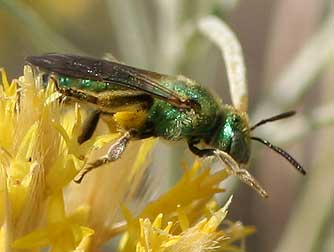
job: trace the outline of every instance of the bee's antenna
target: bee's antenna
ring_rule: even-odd
[[[271,122],[286,118],[290,117],[296,114],[296,112],[294,111],[287,111],[289,112],[285,112],[271,117],[260,121],[250,128],[251,132],[253,130],[259,126],[264,124],[268,122]]]
[[[256,141],[260,142],[276,152],[282,156],[296,168],[301,174],[305,175],[306,173],[306,172],[302,166],[288,153],[279,147],[276,146],[272,144],[266,140],[256,137],[251,137],[251,139]]]

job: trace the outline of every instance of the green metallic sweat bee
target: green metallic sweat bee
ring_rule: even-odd
[[[232,174],[237,175],[241,180],[255,189],[263,196],[268,196],[265,191],[246,169],[239,168],[248,164],[251,150],[251,140],[259,141],[278,153],[290,162],[300,173],[305,174],[303,167],[285,151],[260,138],[251,136],[251,131],[262,124],[291,116],[294,112],[287,112],[261,121],[252,127],[250,126],[247,114],[239,111],[232,106],[223,103],[205,88],[194,81],[182,76],[170,76],[136,68],[116,62],[79,56],[60,54],[48,54],[40,56],[31,56],[26,58],[27,62],[44,73],[47,78],[52,78],[56,81],[57,91],[67,98],[91,105],[95,112],[86,120],[82,134],[77,141],[81,144],[89,139],[92,135],[100,118],[107,120],[122,112],[126,113],[126,117],[118,116],[116,122],[117,126],[114,130],[121,133],[121,137],[109,147],[108,153],[84,168],[81,176],[76,182],[80,182],[87,172],[106,163],[114,161],[120,158],[130,140],[143,139],[150,137],[160,137],[170,141],[186,140],[190,150],[196,155],[202,157],[215,157],[225,163],[228,171]]]

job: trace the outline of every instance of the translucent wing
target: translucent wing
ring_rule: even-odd
[[[179,108],[190,108],[194,105],[191,100],[184,97],[160,84],[161,79],[171,77],[169,76],[132,67],[115,62],[87,57],[52,53],[40,56],[30,56],[26,58],[27,62],[40,68],[47,71],[52,72],[70,77],[105,82],[134,90],[143,91],[143,92],[152,96],[163,100]]]

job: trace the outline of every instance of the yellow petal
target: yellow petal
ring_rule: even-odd
[[[9,83],[8,78],[6,72],[3,68],[0,68],[1,78],[2,78],[2,82],[6,96],[10,97],[11,96],[16,96],[17,92],[17,83],[18,82],[14,81],[11,83]]]
[[[153,227],[158,228],[160,229],[161,227],[162,222],[163,214],[159,214],[155,219],[152,225]]]
[[[39,229],[41,230],[37,230],[21,238],[16,240],[13,244],[12,247],[18,249],[29,249],[40,248],[48,246],[50,243],[48,231],[48,229]]]
[[[224,207],[214,213],[207,223],[206,223],[202,229],[204,231],[208,233],[216,231],[217,228],[227,215],[227,209],[231,203],[233,196],[230,196],[230,197],[224,206]]]
[[[61,191],[58,192],[50,196],[48,206],[48,222],[51,223],[63,222],[65,218],[65,213],[63,196]]]

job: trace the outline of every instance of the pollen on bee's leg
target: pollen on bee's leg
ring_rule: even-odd
[[[74,180],[74,182],[79,183],[81,183],[82,180],[86,174],[92,170],[97,168],[105,164],[118,160],[121,156],[122,154],[125,150],[130,140],[131,136],[130,132],[126,132],[119,138],[118,138],[116,142],[110,146],[106,154],[92,162],[82,169]]]

